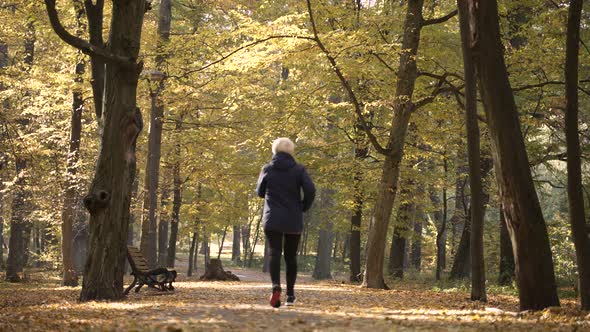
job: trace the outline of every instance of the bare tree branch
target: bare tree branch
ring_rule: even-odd
[[[209,68],[226,60],[237,53],[243,50],[248,48],[270,40],[275,39],[289,38],[306,40],[315,41],[315,39],[311,37],[307,36],[291,35],[273,35],[261,39],[255,40],[239,47],[222,56],[216,60],[209,63],[201,67],[187,71],[181,75],[177,76],[172,75],[168,77],[179,79],[185,77],[194,73],[200,72]]]
[[[308,13],[310,18],[310,22],[312,27],[315,42],[331,64],[333,70],[339,79],[343,87],[346,91],[354,107],[354,109],[363,129],[374,147],[378,152],[385,155],[389,153],[389,149],[384,148],[378,141],[375,135],[372,133],[371,128],[367,122],[362,112],[363,108],[347,79],[344,76],[337,64],[334,57],[330,53],[320,39],[312,9],[311,0],[307,0]]]
[[[512,90],[516,92],[530,89],[539,88],[550,85],[563,85],[566,83],[562,81],[544,81],[546,82],[542,82],[535,84],[530,84],[518,87],[513,88]],[[590,91],[589,91],[584,88],[580,86],[578,86],[578,90],[590,96]],[[586,83],[590,82],[590,79],[583,79],[585,80],[580,80],[579,83]]]
[[[389,64],[378,54],[375,52],[371,51],[370,54],[377,58],[378,61],[380,62],[389,70],[395,75],[397,76],[397,71]]]
[[[447,21],[456,15],[457,15],[458,11],[456,8],[455,10],[444,16],[437,18],[425,20],[423,20],[422,27],[430,25],[439,24]]]
[[[48,16],[52,27],[56,34],[66,43],[80,50],[85,54],[102,58],[106,62],[115,63],[120,65],[136,67],[135,59],[116,55],[101,47],[92,44],[87,41],[73,35],[67,31],[61,23],[56,8],[56,0],[44,0]]]

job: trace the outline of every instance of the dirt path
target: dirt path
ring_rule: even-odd
[[[515,297],[491,296],[489,303],[482,305],[467,301],[467,294],[438,292],[425,289],[417,289],[416,285],[400,284],[390,291],[369,290],[334,282],[314,282],[304,275],[297,289],[298,301],[296,307],[273,309],[268,304],[269,286],[265,275],[259,272],[241,269],[232,270],[243,278],[243,282],[201,282],[186,279],[179,281],[175,293],[167,295],[143,290],[138,294],[132,293],[125,301],[114,303],[95,302],[79,304],[76,300],[80,289],[63,288],[53,284],[39,284],[31,283],[19,285],[0,283],[0,331],[109,330],[157,331],[232,330],[375,331],[483,331],[508,331],[545,330],[557,331],[590,330],[590,321],[585,318],[585,314],[574,310],[574,304],[566,301],[565,308],[530,314],[516,314],[517,303]]]

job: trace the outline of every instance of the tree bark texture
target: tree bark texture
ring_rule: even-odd
[[[105,91],[105,61],[98,56],[90,55],[91,69],[91,84],[93,95],[95,113],[97,122],[102,126],[103,104],[103,99]],[[94,2],[89,0],[85,0],[84,3],[88,25],[89,43],[98,47],[104,47],[105,45],[103,40],[104,0],[97,0]]]
[[[443,205],[441,208],[441,199],[433,188],[430,189],[429,196],[434,208],[434,219],[437,225],[436,248],[436,267],[435,274],[436,280],[440,280],[443,272],[446,266],[446,244],[447,240],[446,217],[446,189],[443,189]]]
[[[167,267],[174,267],[176,256],[176,249],[178,233],[180,210],[182,203],[182,193],[181,189],[182,181],[180,173],[180,167],[181,149],[180,144],[177,140],[174,147],[175,160],[172,168],[173,178],[173,201],[169,242],[168,246]],[[178,132],[181,128],[182,119],[178,119],[176,122],[176,129]],[[199,191],[200,193],[200,186]]]
[[[472,37],[472,45],[482,101],[484,106],[491,141],[493,161],[501,199],[504,209],[515,256],[516,272],[521,310],[538,310],[551,306],[559,306],[559,301],[556,289],[553,262],[547,230],[533,182],[514,97],[510,84],[503,56],[503,47],[501,39],[497,4],[496,0],[468,0],[469,8],[469,19]]]
[[[77,88],[73,92],[72,111],[70,125],[70,135],[68,155],[67,159],[64,202],[62,213],[62,250],[63,272],[62,282],[64,286],[78,286],[78,275],[75,268],[73,251],[74,231],[74,225],[79,219],[80,198],[79,193],[79,180],[75,177],[77,176],[82,124],[82,114],[84,109],[84,105],[82,92]],[[75,83],[80,84],[83,82],[83,76],[85,69],[85,61],[80,57],[75,67]]]
[[[144,202],[142,226],[141,248],[142,252],[151,268],[155,268],[157,261],[157,229],[156,218],[158,205],[157,200],[158,187],[160,174],[159,175],[161,153],[162,131],[164,112],[164,104],[161,96],[164,88],[163,73],[166,57],[163,53],[163,49],[165,45],[169,40],[171,20],[171,0],[161,0],[159,9],[157,33],[158,33],[156,65],[157,72],[150,78],[157,87],[150,88],[150,96],[152,100],[150,114],[150,122],[148,144],[148,157],[146,163],[146,180],[144,186]],[[143,233],[147,230],[147,234]]]
[[[469,278],[471,274],[471,259],[470,255],[471,249],[470,250],[471,242],[470,244],[471,236],[471,219],[469,215],[464,218],[464,224],[460,240],[456,250],[455,256],[449,277],[452,280],[460,279]]]
[[[410,0],[408,2],[401,47],[404,51],[401,55],[397,74],[398,78],[393,109],[393,120],[389,136],[383,168],[375,205],[375,211],[373,215],[372,225],[367,242],[367,259],[365,265],[365,272],[362,286],[370,288],[387,288],[383,279],[383,265],[388,228],[399,179],[400,167],[404,149],[404,145],[413,106],[412,99],[417,76],[416,57],[420,40],[420,34],[423,22],[422,11],[423,0]]]
[[[392,277],[402,279],[404,274],[406,254],[407,240],[409,233],[409,226],[411,218],[415,210],[415,205],[413,200],[408,200],[401,203],[398,209],[397,218],[394,228],[393,233],[389,256],[389,261],[388,268],[389,272]]]
[[[98,300],[114,300],[123,298],[123,278],[125,262],[131,192],[136,170],[135,148],[137,137],[143,126],[140,112],[136,105],[137,84],[142,64],[106,63],[104,98],[102,117],[103,125],[100,150],[95,174],[89,194],[84,198],[84,203],[90,214],[90,232],[89,247],[84,274],[82,289],[80,297],[81,301]],[[115,0],[112,4],[111,28],[109,34],[108,50],[114,54],[123,55],[136,60],[139,53],[141,32],[146,3],[142,0],[133,0],[125,1]]]
[[[383,278],[383,268],[388,226],[397,190],[400,170],[400,164],[403,155],[405,139],[407,134],[410,116],[414,106],[412,100],[417,74],[416,60],[423,20],[422,15],[423,0],[410,0],[408,2],[401,48],[405,51],[401,53],[397,76],[397,82],[393,112],[393,120],[388,139],[387,152],[382,168],[382,175],[377,194],[375,208],[372,220],[372,226],[368,235],[365,271],[362,286],[370,288],[387,288]]]
[[[241,262],[241,252],[240,248],[241,240],[241,226],[239,225],[233,225],[232,238],[232,261],[236,264],[242,263]]]
[[[510,285],[513,280],[515,272],[515,266],[512,245],[508,231],[504,214],[503,210],[500,206],[499,212],[500,216],[500,253],[499,276],[498,283],[501,285]]]
[[[422,229],[423,215],[422,211],[417,211],[417,208],[412,218],[413,222],[413,234],[410,259],[412,267],[417,271],[421,271],[422,251]]]
[[[166,266],[167,256],[168,251],[169,231],[169,219],[171,214],[167,213],[168,211],[167,206],[169,205],[169,201],[170,189],[167,184],[164,184],[161,193],[161,200],[159,213],[158,230],[158,266]]]
[[[189,250],[189,263],[187,272],[187,276],[189,277],[193,275],[193,272],[196,272],[196,265],[194,265],[194,256],[197,255],[196,248],[198,244],[198,232],[195,231],[192,236],[191,243]]]
[[[3,182],[1,177],[0,180],[0,269],[5,269],[4,254],[4,218],[5,200],[3,194],[4,187]],[[8,45],[0,40],[0,70],[8,66]],[[6,168],[7,164],[7,154],[4,152],[0,152],[0,171],[2,171]],[[4,84],[0,80],[0,92],[5,90]],[[5,101],[3,106],[7,109],[10,107],[8,101]],[[3,140],[6,133],[3,133],[1,137]]]
[[[578,273],[581,307],[585,310],[590,310],[590,240],[588,235],[585,217],[581,163],[581,154],[578,121],[578,83],[580,28],[580,23],[583,4],[583,0],[571,0],[568,15],[566,43],[565,76],[565,95],[566,99],[565,122],[565,128],[567,152],[568,195],[569,207],[569,217],[572,235],[576,252],[576,258]]]
[[[471,230],[470,235],[471,277],[471,300],[486,301],[484,250],[483,234],[485,209],[483,198],[482,178],[480,160],[480,135],[477,116],[477,86],[475,69],[470,45],[472,43],[469,25],[469,11],[467,1],[463,0],[457,0],[460,25],[460,31],[462,44],[465,86],[465,106],[467,137],[467,152],[469,164],[469,173],[471,200]]]
[[[350,274],[349,278],[350,282],[359,282],[362,280],[361,271],[361,231],[364,197],[362,188],[363,174],[362,170],[358,169],[360,164],[368,155],[369,151],[367,139],[363,132],[359,127],[362,125],[358,119],[355,128],[356,139],[355,144],[355,167],[357,168],[354,172],[353,184],[354,206],[351,218],[351,224],[349,240]]]

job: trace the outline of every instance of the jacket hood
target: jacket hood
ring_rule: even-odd
[[[295,166],[297,164],[296,163],[294,159],[290,154],[282,152],[277,152],[279,153],[274,154],[269,164],[270,166],[280,170],[287,170]]]

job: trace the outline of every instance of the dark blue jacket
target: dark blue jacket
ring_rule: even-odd
[[[282,152],[278,152],[273,157],[271,161],[262,168],[257,184],[257,193],[259,197],[265,198],[263,214],[263,221],[264,229],[274,231],[292,234],[300,234],[303,230],[303,218],[302,213],[308,210],[311,206],[315,197],[315,187],[309,175],[303,166],[296,163],[293,157],[289,154]],[[303,198],[301,195],[303,190]]]

